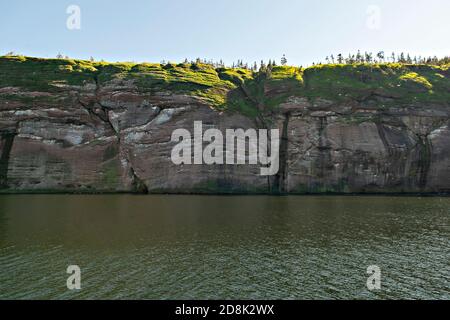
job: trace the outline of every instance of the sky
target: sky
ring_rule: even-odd
[[[198,57],[217,61],[221,59],[228,64],[240,60],[251,63],[255,61],[274,59],[279,62],[284,53],[290,65],[309,65],[313,62],[323,61],[329,55],[354,53],[358,50],[376,52],[385,51],[387,56],[392,52],[408,52],[414,55],[450,55],[450,1],[446,0],[251,0],[73,0],[41,0],[37,1],[21,0],[8,1],[0,0],[0,55],[12,52],[29,56],[54,57],[59,53],[73,58],[86,59],[93,57],[97,60],[114,61],[157,62],[163,61],[181,62],[186,58],[193,61]],[[72,4],[80,8],[80,15],[74,16],[75,11],[66,11]]]

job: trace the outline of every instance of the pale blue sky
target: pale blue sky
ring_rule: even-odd
[[[91,56],[109,61],[145,61],[158,62],[162,60],[178,61],[200,57],[217,60],[222,59],[228,63],[241,59],[250,62],[275,58],[279,60],[284,53],[292,65],[306,65],[319,60],[330,54],[356,52],[359,48],[363,51],[408,52],[419,55],[450,55],[450,0],[444,0],[265,0],[129,0],[125,1],[107,0],[41,0],[37,1],[21,0],[8,1],[2,0],[0,4],[0,54],[12,51],[26,55],[45,57],[54,57],[60,52],[71,57],[87,59]],[[81,7],[81,30],[70,30],[66,29],[67,7],[73,4]],[[370,5],[377,5],[381,10],[380,29],[367,28],[368,15],[367,10]]]

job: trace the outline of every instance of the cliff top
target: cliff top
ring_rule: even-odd
[[[169,64],[164,65],[151,63],[112,63],[65,59],[48,59],[17,56],[0,57],[0,88],[17,87],[26,91],[53,92],[57,93],[67,86],[81,87],[90,84],[105,86],[130,81],[140,92],[147,93],[168,91],[198,96],[214,107],[223,110],[237,110],[250,116],[256,115],[260,109],[271,110],[291,96],[304,97],[309,99],[320,98],[336,101],[363,101],[369,97],[375,95],[397,104],[435,103],[440,104],[448,104],[450,100],[450,74],[449,65],[441,66],[390,63],[382,64],[330,64],[313,66],[306,69],[286,66],[276,66],[260,72],[239,68],[216,68],[212,65],[191,63]]]

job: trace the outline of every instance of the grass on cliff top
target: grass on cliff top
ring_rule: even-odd
[[[0,57],[0,87],[19,87],[29,91],[37,91],[52,92],[62,90],[60,85],[82,86],[89,83],[105,84],[114,81],[133,81],[140,91],[149,93],[165,91],[181,93],[200,97],[217,109],[238,111],[249,116],[257,116],[260,112],[275,110],[277,106],[291,96],[306,97],[311,99],[320,98],[336,101],[355,100],[362,101],[374,95],[389,98],[401,103],[425,102],[430,103],[448,103],[450,99],[450,74],[449,65],[441,67],[422,65],[391,64],[319,65],[304,69],[279,65],[266,72],[254,72],[246,69],[216,68],[207,64],[160,64],[112,63],[65,59],[45,59],[16,56]]]
[[[362,100],[373,95],[395,99],[399,102],[405,103],[422,102],[437,103],[450,101],[450,74],[448,66],[439,67],[435,66],[398,64],[381,64],[375,65],[360,64],[356,65],[324,65],[307,68],[304,73],[305,85],[304,95],[314,98],[318,97],[338,101],[347,99]]]
[[[13,56],[11,57],[0,57],[0,87],[18,87],[23,88],[29,91],[54,91],[61,85],[74,85],[79,86],[94,81],[94,74],[98,71],[92,63],[85,61],[66,59],[50,59],[32,58],[20,56]]]
[[[144,92],[150,92],[167,91],[183,93],[197,96],[202,98],[214,106],[223,108],[226,102],[226,98],[227,92],[236,88],[236,84],[227,79],[222,79],[216,69],[210,65],[202,64],[169,64],[165,65],[155,64],[139,64],[134,66],[127,72],[120,75],[114,73],[113,77],[119,77],[134,80],[139,89]]]

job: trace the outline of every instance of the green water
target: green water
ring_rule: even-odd
[[[43,195],[24,196],[0,195],[0,299],[129,299],[358,299],[450,299],[450,198],[370,197],[264,197],[143,196],[121,195],[99,196]],[[74,292],[66,289],[66,270],[69,265],[80,265],[82,290]],[[382,290],[373,292],[367,289],[367,268],[375,264],[382,269]]]

